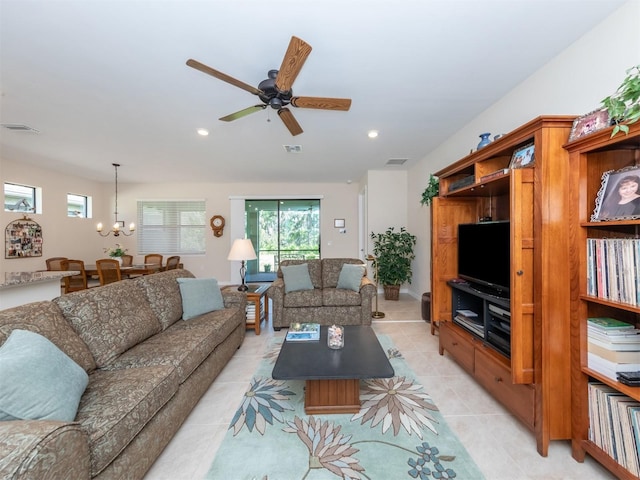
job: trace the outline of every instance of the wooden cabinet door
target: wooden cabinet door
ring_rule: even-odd
[[[533,169],[516,169],[511,172],[510,216],[511,242],[511,274],[510,297],[511,319],[511,374],[513,383],[520,384],[530,384],[534,382],[534,301],[533,297],[534,267],[533,211],[534,193]]]
[[[477,201],[473,198],[443,198],[435,197],[433,201],[431,212],[432,231],[431,272],[432,300],[431,321],[437,324],[444,321],[452,321],[452,306],[451,291],[446,282],[451,279],[457,277],[457,225],[461,223],[469,223],[477,221],[478,216],[477,209]]]

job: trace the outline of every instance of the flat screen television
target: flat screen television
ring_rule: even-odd
[[[494,221],[470,224],[459,224],[458,229],[458,276],[467,281],[489,288],[491,292],[497,295],[508,297],[510,285],[510,223],[506,221]]]

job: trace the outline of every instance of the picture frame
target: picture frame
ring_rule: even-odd
[[[535,146],[533,142],[531,142],[515,150],[513,153],[509,168],[514,169],[525,168],[529,168],[534,166],[535,160]]]
[[[9,223],[5,230],[5,258],[10,259],[42,256],[42,230],[39,224],[26,216],[21,219],[15,220]]]
[[[340,219],[336,218],[335,220],[334,218],[334,228],[345,228],[345,219]]]
[[[604,109],[598,109],[579,117],[574,120],[568,141],[572,141],[583,136],[591,134],[610,126],[611,122],[610,116],[608,110]]]
[[[596,197],[594,210],[590,220],[593,222],[619,220],[629,220],[640,219],[640,166],[630,166],[619,170],[615,170],[605,171],[602,175],[601,185]]]

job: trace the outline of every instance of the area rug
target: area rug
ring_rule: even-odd
[[[251,381],[206,477],[213,480],[313,480],[342,478],[371,480],[438,479],[477,480],[484,478],[467,452],[445,422],[438,409],[388,337],[380,335],[379,339],[395,371],[394,378],[361,380],[361,409],[359,413],[309,416],[304,413],[304,381],[279,381],[271,378],[271,372],[282,343],[281,339],[274,340]]]

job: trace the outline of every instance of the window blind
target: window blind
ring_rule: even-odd
[[[158,253],[165,254],[179,254],[184,255],[205,253],[205,237],[206,229],[205,200],[140,200],[137,204],[137,220],[138,254]]]

